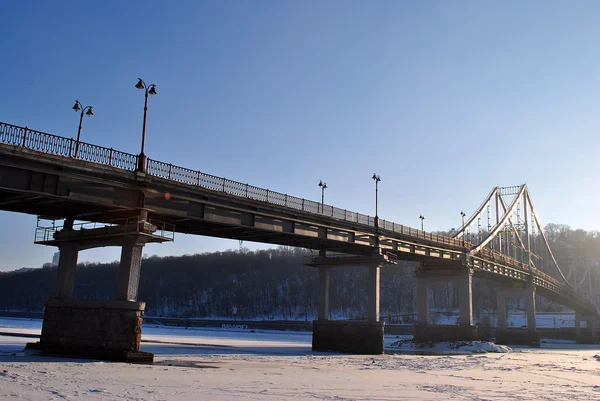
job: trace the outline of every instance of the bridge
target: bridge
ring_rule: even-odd
[[[5,123],[0,122],[0,210],[31,214],[52,222],[49,226],[38,225],[35,243],[59,247],[60,255],[55,295],[46,305],[40,348],[52,352],[127,359],[152,357],[140,352],[141,324],[145,304],[137,299],[142,250],[145,243],[172,241],[174,232],[303,247],[319,251],[318,255],[306,260],[306,264],[318,268],[320,281],[318,318],[313,325],[313,349],[369,353],[378,353],[383,351],[383,325],[379,320],[380,269],[399,260],[420,261],[417,274],[417,321],[414,338],[422,340],[465,340],[478,338],[477,328],[473,323],[472,278],[481,278],[498,283],[498,321],[497,342],[531,344],[539,341],[535,324],[535,295],[539,294],[576,311],[577,321],[588,320],[592,327],[592,337],[581,336],[582,341],[597,341],[596,325],[598,310],[592,301],[580,295],[568,284],[545,237],[526,185],[493,188],[476,211],[449,235],[427,232],[378,218],[181,167],[149,158]],[[120,246],[122,251],[115,301],[87,301],[71,299],[79,250],[102,246]],[[351,265],[368,267],[368,319],[364,321],[337,321],[328,319],[330,269]],[[460,324],[444,326],[432,324],[429,318],[430,285],[436,281],[453,282],[459,289]],[[527,330],[507,330],[505,300],[512,297],[525,298],[528,312]]]

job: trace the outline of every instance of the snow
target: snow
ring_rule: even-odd
[[[510,347],[495,344],[491,342],[481,341],[463,341],[449,342],[427,343],[414,343],[411,338],[404,338],[385,346],[387,350],[406,353],[431,354],[452,354],[489,353],[505,353],[513,351]]]
[[[311,333],[212,329],[188,329],[146,325],[144,329],[142,349],[155,353],[155,365],[138,365],[42,356],[22,349],[29,338],[0,335],[0,400],[76,400],[208,400],[212,401],[297,400],[496,400],[600,400],[600,346],[544,342],[541,348],[512,347],[512,351],[501,353],[472,353],[461,355],[386,354],[377,356],[360,356],[311,352]],[[0,332],[40,334],[41,321],[0,319]],[[399,339],[394,336],[386,336],[386,348],[391,350],[391,344]]]

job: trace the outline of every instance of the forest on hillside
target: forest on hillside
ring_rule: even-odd
[[[243,248],[237,250],[172,257],[151,256],[143,259],[138,299],[146,302],[146,315],[160,317],[313,320],[317,315],[318,270],[303,265],[305,256],[312,255],[309,250],[289,247],[279,247],[274,249],[254,251]],[[545,231],[557,258],[566,274],[575,269],[576,280],[583,284],[580,291],[596,291],[600,283],[600,237],[598,233],[571,229],[563,225],[547,225]],[[0,310],[13,311],[42,312],[45,303],[53,294],[56,277],[56,267],[0,273]],[[395,322],[410,322],[415,310],[415,290],[414,270],[418,264],[402,261],[397,265],[384,266],[381,276],[381,313]],[[366,291],[367,269],[359,267],[334,268],[331,275],[331,314],[333,318],[364,318],[367,314]],[[74,297],[80,299],[114,299],[118,272],[118,262],[105,264],[95,263],[78,264],[76,276]],[[495,310],[495,283],[474,279],[473,300],[475,315]],[[457,290],[450,284],[438,283],[432,296],[432,310],[449,313],[457,307]],[[561,311],[559,306],[538,297],[538,311]]]

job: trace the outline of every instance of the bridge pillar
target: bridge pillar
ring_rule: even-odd
[[[123,245],[122,247],[120,263],[116,296],[116,300],[121,301],[136,301],[139,285],[142,257],[142,253],[144,244],[139,244],[134,240]]]
[[[465,326],[473,326],[473,314],[472,291],[472,276],[473,274],[471,269],[467,269],[466,274],[459,275],[456,281],[459,287],[459,311],[460,315],[459,319],[460,325]]]
[[[431,279],[429,277],[421,276],[416,276],[416,297],[417,319],[418,324],[426,325],[429,324],[430,304],[430,288],[429,288]]]
[[[535,295],[536,295],[534,286],[525,289],[524,296],[526,301],[527,319],[527,329],[531,332],[536,332],[536,316],[535,312],[536,306]]]
[[[508,345],[521,345],[540,346],[540,337],[536,329],[535,302],[535,287],[530,284],[525,284],[517,287],[508,287],[497,290],[497,314],[498,320],[496,334],[496,343]],[[507,328],[507,321],[506,300],[512,298],[524,298],[527,317],[527,328]]]
[[[161,235],[154,235],[158,228],[144,220],[134,218],[123,219],[124,224],[104,226],[88,229],[72,230],[72,222],[66,223],[64,229],[44,236],[45,240],[37,243],[58,246],[60,250],[59,264],[55,297],[46,302],[41,337],[38,343],[26,345],[30,348],[38,349],[51,354],[63,354],[102,359],[133,362],[153,362],[153,354],[140,351],[142,324],[145,307],[145,302],[136,302],[138,290],[143,247],[146,242],[163,242],[167,239]],[[120,267],[116,289],[116,299],[111,301],[79,300],[72,299],[77,258],[79,250],[106,246],[122,246]]]
[[[505,331],[507,328],[507,323],[506,302],[506,298],[503,292],[497,291],[497,331]]]
[[[472,269],[465,267],[458,261],[439,262],[422,262],[416,277],[417,285],[417,323],[414,328],[414,340],[418,342],[461,341],[477,340],[477,328],[473,324],[472,287]],[[451,282],[458,287],[459,301],[459,325],[441,324],[431,324],[429,317],[429,288],[434,281]]]
[[[341,256],[327,257],[323,251],[319,256],[309,258],[307,265],[319,268],[319,291],[318,320],[313,321],[312,351],[328,351],[358,354],[383,354],[384,343],[383,339],[384,325],[379,319],[380,305],[380,271],[382,265],[389,262],[386,256],[379,253],[362,256]],[[367,292],[368,296],[367,307],[368,314],[367,319],[350,321],[328,320],[329,292],[329,285],[330,269],[335,266],[363,266],[368,268]]]
[[[380,264],[375,266],[369,266],[368,291],[368,321],[374,323],[378,323],[380,319]]]
[[[318,321],[325,321],[329,319],[329,306],[330,276],[330,267],[326,266],[319,266],[319,284],[318,307]]]
[[[59,261],[57,271],[57,277],[54,298],[62,300],[67,300],[72,298],[73,293],[76,269],[79,249],[77,244],[68,243],[59,246]]]

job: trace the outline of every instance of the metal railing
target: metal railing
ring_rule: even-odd
[[[0,143],[17,146],[22,148],[58,156],[69,157],[75,159],[131,171],[134,171],[137,167],[137,155],[131,154],[100,146],[77,141],[72,138],[66,138],[30,129],[26,127],[20,127],[0,122]]]
[[[147,219],[143,221],[140,216],[132,216],[132,217],[116,219],[105,222],[81,222],[73,224],[72,229],[73,232],[85,232],[85,230],[95,230],[105,228],[110,231],[110,235],[121,234],[130,234],[133,227],[138,232],[140,232],[139,223],[148,224],[156,228],[150,234],[154,237],[159,237],[164,240],[169,241],[174,241],[174,225],[160,221]],[[52,220],[52,225],[47,226],[39,224],[42,219],[38,219],[38,224],[36,228],[34,242],[37,243],[54,241],[56,239],[55,234],[64,230],[64,221]]]
[[[287,208],[371,227],[376,226],[374,217],[309,200],[281,193],[193,170],[148,158],[146,165],[146,173],[152,176],[184,184],[221,192],[230,195],[268,203]],[[138,155],[131,154],[100,146],[76,141],[72,138],[66,138],[22,127],[0,122],[0,143],[53,155],[60,156],[134,172],[138,166]],[[471,248],[475,245],[465,240],[420,230],[385,220],[379,219],[378,224],[380,231],[403,235],[458,247]],[[527,273],[532,273],[525,264],[492,250],[482,249],[481,254],[488,258],[498,261]],[[552,285],[563,286],[560,282],[538,270],[536,274]]]

